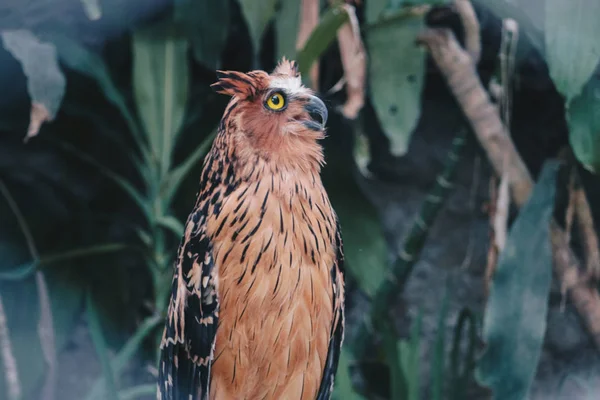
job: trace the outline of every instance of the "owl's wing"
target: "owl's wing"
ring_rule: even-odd
[[[188,218],[185,234],[180,245],[172,283],[172,291],[169,303],[167,319],[160,348],[161,353],[160,357],[157,398],[161,400],[208,400],[210,374],[218,319],[219,302],[217,297],[216,278],[216,268],[214,268],[213,249],[205,230],[205,214],[198,207]]]
[[[333,390],[335,376],[337,371],[339,358],[344,334],[344,261],[343,246],[339,222],[338,221],[336,239],[337,253],[335,262],[331,269],[333,300],[333,321],[327,357],[322,379],[317,396],[317,400],[329,400]]]

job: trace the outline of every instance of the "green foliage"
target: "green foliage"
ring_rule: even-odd
[[[422,204],[420,210],[408,232],[397,260],[383,282],[378,288],[372,299],[372,309],[370,314],[366,316],[359,326],[357,335],[352,346],[353,353],[359,360],[365,355],[371,333],[372,327],[380,328],[388,318],[387,311],[388,305],[394,302],[395,298],[404,286],[423,248],[429,233],[430,226],[435,220],[446,198],[453,187],[452,180],[465,145],[467,132],[464,128],[454,139],[443,170],[436,179],[436,183]]]
[[[91,290],[89,290],[86,297],[86,309],[90,328],[90,334],[95,348],[101,364],[105,380],[106,394],[112,399],[119,400],[119,396],[117,391],[117,387],[115,381],[115,374],[110,364],[108,348],[103,333],[99,315],[98,314]]]
[[[409,340],[400,340],[398,343],[399,363],[406,383],[406,393],[403,398],[407,400],[419,400],[420,386],[420,360],[422,321],[423,314],[421,310],[412,326]]]
[[[97,379],[86,399],[87,400],[94,400],[106,397],[104,393],[111,389],[110,375],[107,376],[107,371],[117,376],[121,373],[139,349],[147,335],[160,324],[164,320],[159,316],[152,316],[145,319],[139,326],[136,331],[128,340],[116,356],[108,366],[104,365],[105,372],[103,376]],[[121,395],[121,399],[123,400],[130,395]],[[102,327],[98,326],[94,329],[99,329]],[[152,385],[154,390],[156,389],[155,385]],[[103,357],[99,353],[98,357]]]
[[[173,149],[178,134],[183,121],[188,98],[189,76],[187,57],[188,41],[179,31],[177,26],[168,22],[163,26],[154,26],[139,28],[133,33],[133,89],[136,107],[144,129],[152,158],[152,162],[156,164],[162,174],[170,168]],[[148,168],[155,168],[153,164]]]
[[[424,13],[414,13],[404,8],[395,10],[398,15],[392,18],[381,14],[383,10],[375,10],[375,5],[369,5],[367,12],[367,21],[369,25],[365,35],[365,43],[369,56],[368,80],[369,94],[381,126],[390,141],[390,151],[393,155],[400,156],[406,153],[413,131],[417,124],[421,111],[421,94],[424,82],[425,72],[425,50],[415,44],[416,37],[424,28]],[[375,19],[369,20],[369,15],[373,15]]]
[[[380,216],[373,204],[366,197],[355,182],[349,179],[337,190],[335,186],[328,192],[339,218],[343,236],[346,268],[357,283],[361,290],[370,296],[374,295],[377,289],[385,279],[389,263],[388,258],[387,244],[381,224]]]
[[[558,166],[557,162],[547,162],[528,202],[524,205],[510,230],[504,250],[500,254],[484,318],[483,334],[487,347],[478,364],[476,375],[479,382],[493,390],[495,398],[504,399],[526,399],[539,361],[546,325],[546,318],[550,286],[552,279],[552,253],[549,235],[549,226],[553,211],[555,194],[555,182]]]
[[[466,387],[473,374],[475,366],[475,350],[477,343],[477,319],[471,310],[467,308],[463,308],[459,314],[457,322],[454,329],[454,334],[450,358],[451,365],[449,369],[451,386],[449,390],[451,399],[459,400],[467,398]],[[464,358],[462,371],[461,369],[460,348],[464,329],[468,329],[467,334],[467,352]]]
[[[353,388],[352,380],[350,375],[351,355],[346,347],[343,347],[340,356],[338,366],[338,370],[335,381],[334,391],[331,397],[335,400],[364,400],[364,397],[355,392]]]
[[[445,389],[444,385],[446,376],[446,345],[445,330],[449,304],[449,295],[447,287],[442,301],[440,313],[438,315],[437,331],[432,355],[430,385],[431,389],[430,396],[431,400],[441,400]]]
[[[560,0],[545,0],[545,36],[546,58],[551,76],[557,89],[565,98],[568,104],[580,94],[584,86],[589,80],[598,65],[600,58],[600,44],[597,39],[600,35],[600,25],[597,18],[600,14],[600,2],[593,0],[572,0],[568,2]]]
[[[19,372],[24,398],[29,398],[41,384],[46,366],[44,358],[40,356],[43,352],[38,333],[38,328],[40,313],[40,299],[35,275],[29,275],[17,281],[0,281],[0,291],[6,315],[13,351]],[[50,270],[44,273],[50,296],[55,332],[55,346],[57,351],[63,349],[75,327],[84,293],[81,283],[81,278],[73,269],[66,268]],[[0,245],[0,256],[2,260],[0,271],[5,271],[23,263],[26,257],[23,253],[23,247],[4,238]],[[4,380],[0,378],[0,395],[6,393],[6,388]]]
[[[322,15],[319,23],[309,37],[304,47],[297,55],[297,60],[299,65],[300,73],[305,77],[308,73],[312,65],[329,46],[335,39],[337,30],[346,23],[349,19],[348,13],[343,6],[336,6],[329,9]]]
[[[215,1],[211,2],[188,0],[175,0],[175,22],[182,26],[190,42],[195,60],[210,69],[219,69],[221,64],[221,55],[225,47],[228,35],[230,24],[230,5],[229,1]]]
[[[116,107],[122,115],[131,133],[134,137],[138,145],[137,154],[143,155],[147,161],[149,158],[143,137],[137,122],[129,108],[121,91],[115,84],[103,59],[97,54],[86,48],[79,41],[64,35],[58,34],[46,35],[46,38],[56,46],[60,60],[68,67],[92,79],[101,89],[106,99]],[[130,152],[136,161],[136,152]],[[142,161],[138,161],[139,166]]]
[[[592,78],[583,88],[583,92],[570,103],[567,110],[567,121],[569,129],[569,140],[575,155],[582,164],[588,169],[596,173],[600,172],[600,79],[596,78]]]
[[[275,17],[276,45],[275,55],[278,60],[284,56],[289,59],[296,59],[296,47],[297,35],[300,23],[300,8],[301,2],[296,0],[280,0],[280,5]]]
[[[260,46],[265,29],[275,14],[276,6],[276,0],[238,0],[249,31],[252,42],[255,58],[260,49]]]

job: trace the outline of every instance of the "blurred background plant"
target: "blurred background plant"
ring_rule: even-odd
[[[452,1],[336,0],[233,0],[217,2],[151,0],[32,0],[0,3],[0,80],[5,93],[0,99],[0,397],[10,399],[155,399],[156,360],[176,249],[183,232],[183,223],[194,201],[203,158],[210,145],[227,100],[209,91],[217,69],[272,69],[282,56],[298,60],[306,84],[319,92],[333,111],[325,144],[327,161],[322,177],[341,221],[346,250],[348,326],[334,393],[335,399],[466,399],[583,398],[600,393],[600,322],[598,221],[600,217],[600,168],[598,19],[600,8],[595,0],[456,0]]]

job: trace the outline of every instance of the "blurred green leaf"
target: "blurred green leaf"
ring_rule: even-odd
[[[296,45],[298,31],[300,23],[301,1],[297,0],[281,0],[275,18],[276,48],[276,57],[278,61],[284,56],[289,59],[295,59],[297,54]]]
[[[432,356],[431,370],[431,374],[430,378],[431,382],[431,389],[430,398],[433,400],[440,400],[443,398],[446,369],[445,360],[446,362],[446,340],[445,336],[446,332],[446,320],[448,312],[449,302],[449,293],[447,285],[444,290],[445,291],[438,317],[437,329]]]
[[[205,138],[202,142],[184,161],[171,171],[164,183],[164,191],[163,198],[166,203],[169,204],[181,184],[194,165],[201,160],[208,151],[217,133],[215,129],[207,138]]]
[[[27,30],[5,30],[0,33],[5,49],[11,53],[20,63],[27,78],[27,86],[32,104],[32,112],[27,137],[36,136],[43,122],[53,120],[59,109],[65,92],[66,80],[58,64],[56,49],[53,44],[40,41],[33,33]]]
[[[476,377],[479,383],[492,389],[495,398],[506,400],[519,400],[527,398],[537,367],[545,332],[549,292],[552,279],[552,252],[549,234],[549,226],[554,206],[556,173],[558,169],[558,162],[550,161],[545,164],[539,179],[529,199],[522,209],[510,230],[504,250],[500,254],[487,305],[484,320],[483,334],[487,347],[477,366]]]
[[[389,263],[387,243],[385,239],[380,217],[375,207],[365,196],[355,182],[347,182],[343,187],[329,188],[328,192],[339,219],[343,238],[346,269],[356,281],[360,288],[369,296],[374,295],[380,284],[387,276]]]
[[[58,262],[70,261],[77,258],[120,251],[129,247],[124,244],[115,243],[113,244],[105,244],[70,250],[56,254],[45,255],[40,257],[39,261],[34,261],[25,263],[6,271],[0,271],[0,280],[17,281],[25,278],[31,276],[39,266],[52,264]]]
[[[418,14],[406,13],[403,18],[396,18],[370,26],[365,32],[365,42],[369,56],[368,83],[370,96],[379,121],[383,130],[390,141],[390,153],[396,156],[400,156],[406,153],[413,132],[419,119],[421,111],[421,94],[424,82],[426,53],[424,49],[415,44],[417,35],[425,28],[424,15]]]
[[[157,219],[157,223],[173,232],[178,238],[182,236],[184,232],[184,226],[179,220],[172,216],[162,216]]]
[[[160,166],[162,172],[166,173],[170,167],[173,149],[185,114],[188,96],[189,72],[187,53],[188,41],[174,24],[167,23],[137,29],[133,35],[133,86],[137,109],[145,129],[153,158],[154,166]]]
[[[596,173],[600,172],[600,78],[593,78],[583,87],[583,92],[570,103],[567,108],[566,113],[569,130],[569,140],[575,155],[580,162],[589,170]]]
[[[420,340],[422,325],[422,320],[423,312],[420,310],[416,319],[411,326],[410,341],[402,340],[398,342],[400,362],[407,387],[406,400],[419,400],[420,382]]]
[[[33,394],[38,390],[45,374],[46,366],[38,334],[39,313],[40,307],[35,275],[17,281],[0,282],[0,290],[6,314],[8,327],[21,381],[24,399],[32,398]],[[81,286],[81,279],[72,269],[66,268],[46,270],[44,274],[50,296],[55,338],[55,346],[58,353],[64,348],[76,325],[81,309],[84,292]],[[24,248],[8,241],[5,236],[0,241],[0,271],[4,273],[10,267],[24,263],[29,256]],[[4,380],[0,378],[0,396],[7,392]]]
[[[600,14],[600,2],[596,0],[545,0],[545,35],[546,57],[550,74],[557,89],[569,102],[580,94],[583,87],[590,78],[597,67],[600,60],[600,26],[598,22]]]
[[[95,80],[108,100],[120,111],[136,141],[143,156],[148,160],[147,146],[145,141],[142,136],[136,120],[128,107],[123,95],[114,83],[106,66],[101,57],[88,49],[79,42],[64,35],[56,34],[46,35],[45,38],[56,46],[60,59],[66,66],[78,72]]]
[[[128,340],[111,363],[112,372],[117,375],[121,373],[141,346],[143,341],[153,329],[159,325],[164,320],[160,317],[155,315],[146,318],[140,325],[132,336]],[[104,394],[105,383],[105,379],[102,375],[95,383],[88,395],[86,400],[100,399],[100,396]],[[122,397],[123,400],[131,395],[129,394]],[[154,390],[156,390],[156,386],[153,384]]]
[[[254,55],[257,55],[260,50],[260,46],[265,29],[275,14],[277,0],[238,0],[241,10],[246,22],[252,42]]]
[[[119,400],[119,397],[115,381],[115,374],[111,366],[109,358],[109,351],[105,340],[100,321],[100,317],[96,309],[91,291],[88,291],[86,298],[86,308],[89,324],[90,334],[98,357],[102,367],[107,395],[108,395],[110,399]]]
[[[351,356],[347,349],[343,346],[339,359],[337,372],[334,385],[334,390],[332,395],[332,399],[337,400],[364,400],[364,397],[354,391],[350,374],[350,370]]]
[[[230,5],[229,1],[205,1],[183,0],[175,0],[175,21],[182,24],[185,31],[189,39],[195,60],[199,63],[210,69],[219,69],[221,66],[221,54],[225,47],[228,37],[230,22]]]
[[[297,59],[301,75],[307,75],[312,65],[331,44],[336,39],[338,29],[349,20],[348,14],[343,6],[339,5],[330,8],[322,15],[319,23],[309,37],[303,48],[299,51]]]
[[[386,361],[390,372],[390,384],[391,400],[406,400],[407,388],[406,376],[402,367],[400,355],[400,344],[397,338],[397,333],[393,325],[393,320],[391,319],[382,324],[386,327],[382,329],[383,341]]]
[[[475,354],[477,343],[477,321],[475,316],[469,308],[463,308],[459,314],[457,322],[454,329],[454,334],[450,358],[451,360],[450,371],[450,384],[451,386],[449,390],[450,398],[456,400],[461,400],[465,398],[468,383],[472,375],[475,365]],[[462,370],[460,364],[460,355],[463,332],[463,329],[468,329],[467,334],[467,351],[464,357]]]
[[[373,23],[379,19],[387,8],[390,3],[390,0],[370,0],[366,2],[365,9],[365,15],[366,23],[369,24]]]
[[[69,143],[65,141],[61,141],[60,146],[65,150],[79,159],[93,166],[103,175],[110,179],[126,193],[130,196],[130,197],[138,206],[148,221],[152,221],[153,216],[150,211],[150,207],[149,202],[138,189],[135,188],[130,182],[120,175],[114,172],[85,153]]]

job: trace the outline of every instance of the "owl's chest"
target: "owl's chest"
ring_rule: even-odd
[[[208,221],[208,232],[213,235],[220,307],[213,371],[215,382],[231,381],[226,390],[256,398],[262,398],[269,394],[260,390],[273,388],[272,399],[304,386],[309,394],[317,390],[326,357],[333,316],[333,287],[331,271],[335,261],[335,232],[333,216],[327,217],[329,206],[324,197],[310,196],[308,192],[291,198],[276,195],[266,188],[249,197],[240,196],[242,190],[223,201],[221,213],[214,221]]]

